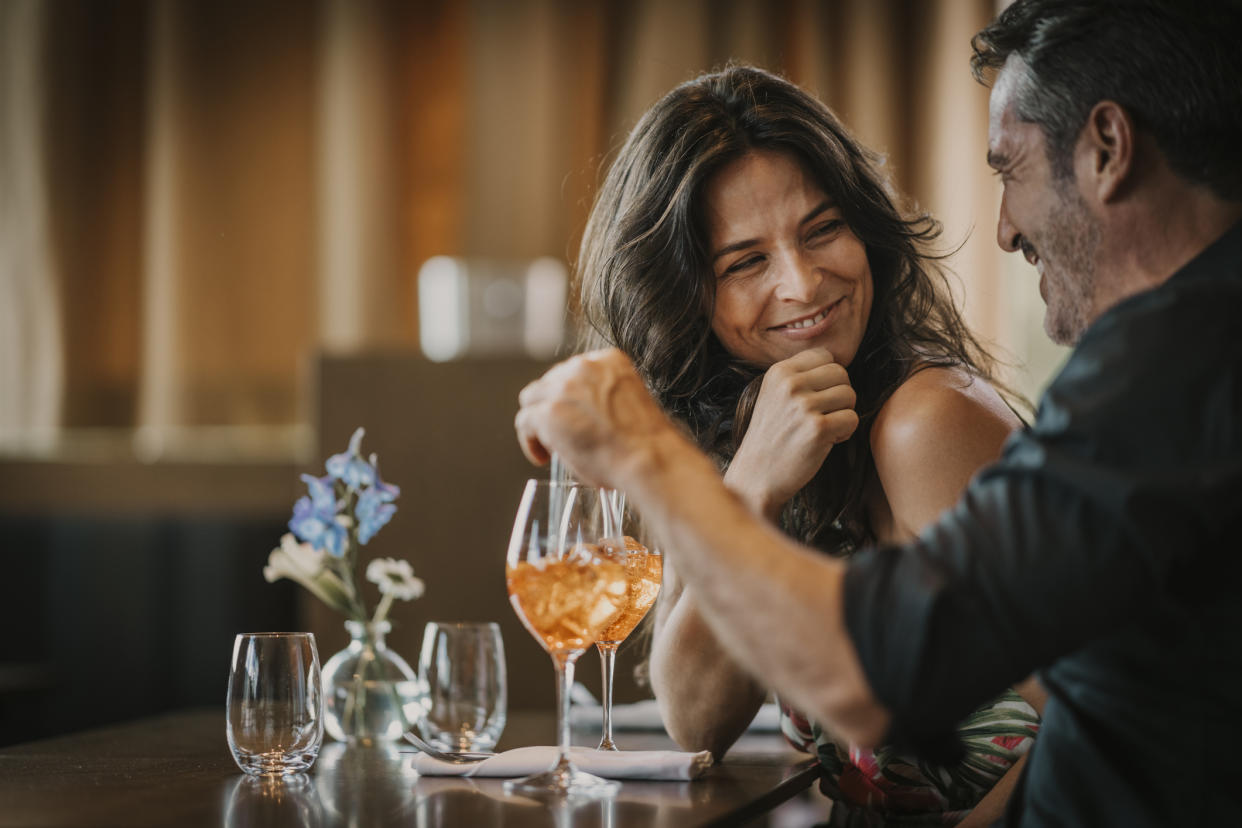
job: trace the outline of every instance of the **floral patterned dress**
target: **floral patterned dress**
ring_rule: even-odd
[[[964,758],[949,767],[927,762],[887,746],[871,752],[837,740],[827,730],[781,703],[781,731],[797,747],[818,756],[822,769],[821,789],[834,803],[828,825],[834,828],[875,828],[879,826],[941,826],[957,824],[1030,747],[1039,726],[1039,715],[1016,693],[1010,689],[990,703],[978,709],[959,725],[957,733],[965,748]]]

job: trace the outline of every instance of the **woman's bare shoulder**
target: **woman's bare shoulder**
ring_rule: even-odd
[[[892,394],[878,413],[873,430],[873,442],[877,431],[911,431],[916,438],[946,428],[995,425],[1007,433],[1020,426],[1021,422],[996,389],[986,380],[959,366],[928,365],[912,373]]]
[[[896,522],[909,531],[916,532],[959,498],[969,480],[981,468],[998,458],[1004,439],[1022,423],[991,384],[960,367],[929,366],[915,372],[896,389],[876,416],[870,436],[876,471]]]

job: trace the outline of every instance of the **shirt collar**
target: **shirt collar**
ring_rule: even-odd
[[[1223,234],[1197,254],[1194,258],[1170,277],[1170,281],[1184,282],[1206,277],[1219,278],[1223,275],[1242,277],[1242,221],[1238,221]]]

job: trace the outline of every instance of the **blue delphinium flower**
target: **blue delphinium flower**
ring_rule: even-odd
[[[373,486],[379,490],[381,499],[387,503],[394,501],[400,494],[400,489],[397,485],[386,483],[380,478],[377,455],[373,453],[370,458],[370,464],[375,474]]]
[[[300,477],[307,485],[310,499],[315,510],[323,515],[335,515],[338,507],[334,489],[334,480],[330,477],[317,478],[311,475],[304,474]]]
[[[333,481],[331,477],[319,478],[303,474],[302,479],[308,485],[309,495],[301,497],[293,506],[293,516],[288,524],[289,529],[301,540],[338,558],[344,555],[348,530],[336,520],[337,503],[333,491]]]
[[[353,434],[346,452],[333,455],[326,462],[326,469],[330,477],[344,482],[350,489],[357,490],[375,483],[377,476],[375,468],[360,455],[360,444],[365,430],[360,426]]]
[[[358,522],[358,539],[360,544],[365,544],[385,525],[390,521],[397,508],[392,502],[399,496],[400,490],[398,486],[384,482],[379,475],[377,455],[371,454],[370,465],[375,475],[373,485],[361,491],[354,512]]]
[[[298,582],[330,606],[357,621],[366,621],[367,611],[355,580],[361,545],[366,544],[391,520],[397,509],[393,502],[400,496],[400,487],[382,481],[375,453],[365,460],[360,451],[364,431],[361,427],[354,432],[347,451],[333,456],[326,462],[327,476],[301,475],[308,492],[296,501],[288,525],[293,534],[282,538],[281,547],[271,552],[264,576],[270,582],[284,577]],[[370,620],[373,625],[385,620],[394,600],[411,600],[423,594],[423,585],[407,562],[381,558],[368,565],[367,577],[378,585],[383,596]]]
[[[382,527],[388,523],[398,507],[386,501],[386,495],[378,486],[366,489],[359,496],[355,510],[355,514],[358,522],[357,533],[359,543],[365,545]]]

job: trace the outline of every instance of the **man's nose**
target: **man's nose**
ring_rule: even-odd
[[[997,242],[1000,248],[1008,253],[1018,251],[1021,240],[1021,235],[1009,220],[1007,213],[1007,205],[1003,196],[998,218],[997,235]]]
[[[818,268],[804,257],[793,253],[778,257],[777,265],[778,271],[776,292],[777,298],[788,301],[808,303],[816,298],[823,275]]]

